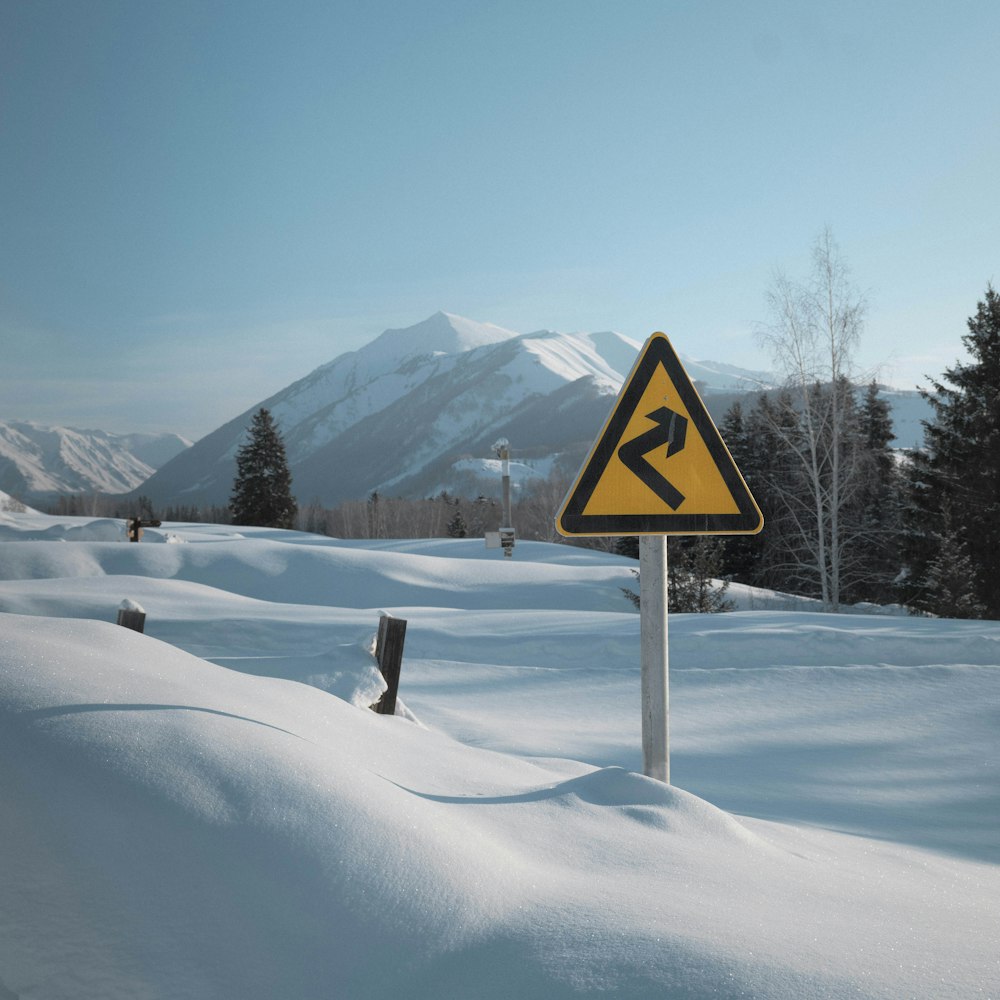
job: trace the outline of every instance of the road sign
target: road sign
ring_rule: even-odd
[[[557,529],[564,535],[730,534],[760,532],[763,516],[706,409],[666,336],[657,332],[649,338],[624,385],[614,407],[557,517]]]

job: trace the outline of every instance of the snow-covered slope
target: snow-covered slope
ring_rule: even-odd
[[[6,512],[33,513],[39,513],[33,509],[29,507],[21,500],[0,490],[0,511]]]
[[[36,494],[90,492],[124,493],[134,489],[147,479],[155,469],[189,446],[190,442],[172,434],[114,434],[103,431],[44,426],[30,422],[0,421],[0,489],[19,496],[31,496]]]
[[[492,443],[502,436],[511,442],[514,457],[550,471],[557,461],[572,475],[599,430],[642,345],[616,332],[572,333],[540,331],[523,335],[446,313],[439,313],[410,328],[388,330],[360,350],[344,354],[227,423],[158,471],[140,489],[158,504],[225,504],[236,472],[234,457],[258,406],[266,406],[277,420],[285,442],[295,493],[301,502],[333,504],[379,492],[396,496],[425,497],[443,490],[472,492],[495,485],[495,476],[477,482],[470,477],[475,464],[493,457]],[[685,368],[718,421],[733,400],[749,392],[773,387],[774,378],[768,373],[682,356]],[[899,394],[891,401],[913,402]]]
[[[636,358],[640,344],[614,332],[569,334],[546,331],[522,335],[450,314],[439,313],[411,328],[387,331],[363,349],[345,354],[259,404],[270,409],[279,423],[285,442],[297,495],[304,503],[317,499],[327,503],[364,497],[374,490],[413,496],[427,495],[465,476],[469,461],[491,457],[493,440],[507,436],[517,453],[549,465],[559,455],[571,464],[582,455]],[[142,491],[158,502],[224,503],[232,486],[235,454],[256,406],[202,440],[143,484]],[[717,365],[714,370],[695,361],[695,378],[714,379],[722,389],[755,384],[756,375]]]
[[[1000,749],[994,709],[1000,694],[1000,624],[768,611],[671,616],[672,787],[641,776],[638,619],[618,589],[632,580],[628,560],[567,546],[519,544],[512,561],[472,540],[342,542],[296,533],[167,523],[136,545],[120,541],[120,523],[0,513],[0,997],[93,1000],[177,997],[189,999],[544,1000],[755,997],[777,1000],[916,997],[952,1000],[1000,995],[995,932],[1000,918]],[[381,686],[369,649],[381,608],[408,619],[401,685],[402,716],[378,717],[365,708]],[[148,615],[144,636],[111,624],[123,598],[142,604]]]

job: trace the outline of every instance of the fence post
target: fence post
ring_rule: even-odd
[[[143,633],[146,613],[136,602],[125,599],[119,607],[117,617],[117,624],[134,630]]]
[[[381,672],[387,683],[387,688],[372,709],[379,714],[393,715],[395,711],[407,621],[384,614],[380,618],[375,654]]]

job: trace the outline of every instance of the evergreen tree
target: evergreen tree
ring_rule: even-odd
[[[790,552],[802,530],[797,500],[802,491],[800,463],[788,442],[796,440],[798,433],[798,416],[791,396],[782,390],[773,401],[765,392],[746,416],[745,447],[740,467],[764,516],[764,529],[751,543],[756,552],[749,577],[739,577],[745,583],[782,590],[795,590],[802,585],[797,563]]]
[[[136,502],[136,515],[146,524],[150,524],[157,519],[153,511],[152,502],[148,496],[144,495],[140,495]]]
[[[668,611],[678,613],[715,613],[733,611],[734,603],[725,597],[730,582],[722,576],[723,544],[719,537],[673,537],[668,539],[667,580]],[[640,594],[629,588],[619,588],[636,609],[640,609]],[[632,570],[634,576],[639,577],[639,570]]]
[[[713,613],[731,611],[735,605],[725,597],[730,582],[722,577],[723,542],[721,538],[711,537],[679,537],[668,539],[668,611],[679,612]]]
[[[894,436],[890,407],[873,381],[868,385],[858,410],[859,460],[861,465],[860,485],[849,518],[857,526],[857,543],[852,554],[851,574],[845,588],[845,599],[850,602],[865,600],[883,604],[895,599],[895,581],[900,569],[899,549],[904,481],[890,444]]]
[[[465,521],[460,510],[456,510],[454,515],[449,522],[446,528],[447,535],[452,538],[466,538],[468,533]]]
[[[976,596],[975,573],[973,562],[964,543],[955,529],[951,514],[950,505],[946,504],[941,513],[942,519],[940,530],[930,533],[935,543],[937,554],[930,560],[920,583],[920,589],[915,591],[911,603],[915,609],[932,613],[943,617],[964,619],[984,617],[986,609]]]
[[[969,578],[974,589],[975,604],[982,607],[985,617],[1000,619],[1000,489],[1000,296],[988,285],[984,300],[978,303],[977,312],[968,322],[969,333],[961,339],[973,361],[946,370],[942,382],[932,381],[933,391],[923,393],[933,407],[933,419],[925,424],[925,447],[912,455],[909,504],[906,514],[907,529],[905,542],[909,572],[906,595],[909,600],[930,600],[929,588],[939,579],[944,547],[941,528],[948,510],[953,546],[967,555],[972,571]]]
[[[740,401],[735,401],[724,416],[719,429],[725,443],[754,497],[763,509],[761,484],[762,469],[750,435],[750,425]],[[754,583],[757,578],[766,535],[727,535],[722,544],[721,568],[725,575],[746,583]],[[768,516],[765,512],[765,530],[770,528]]]
[[[639,559],[639,536],[618,536],[615,541],[614,550],[616,554],[637,560]]]
[[[254,414],[249,431],[250,439],[238,449],[236,456],[237,471],[229,504],[233,524],[283,528],[294,528],[297,509],[295,498],[291,494],[291,477],[287,463],[284,444],[268,409],[262,408]]]

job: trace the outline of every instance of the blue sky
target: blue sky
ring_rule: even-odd
[[[0,417],[124,431],[174,430],[196,439],[316,367],[394,327],[410,325],[441,309],[514,329],[617,330],[639,340],[662,328],[685,355],[760,368],[770,364],[753,336],[775,268],[804,275],[813,239],[828,224],[870,306],[859,361],[908,388],[963,356],[960,338],[988,283],[1000,284],[1000,59],[1000,6],[995,1],[950,3],[546,2],[357,3],[242,0],[6,0],[0,7]]]

